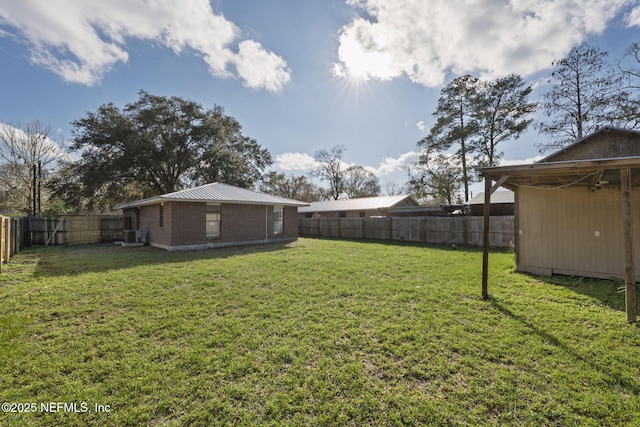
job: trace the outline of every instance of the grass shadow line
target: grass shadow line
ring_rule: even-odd
[[[456,250],[475,253],[484,251],[482,247],[469,245],[457,244],[432,243],[430,242],[406,240],[386,239],[354,238],[319,236],[301,236],[302,239],[317,240],[340,242],[340,241],[349,242],[369,244],[374,244],[392,247],[417,247],[429,249],[444,250]],[[507,248],[491,248],[491,252],[508,252],[511,250]]]
[[[618,278],[602,279],[574,276],[560,275],[556,275],[549,277],[539,276],[527,273],[522,273],[544,284],[565,288],[576,293],[590,297],[599,301],[613,310],[625,312],[625,307],[624,282]]]
[[[150,246],[127,248],[112,244],[93,244],[32,248],[27,251],[37,261],[33,277],[51,277],[89,273],[94,273],[131,268],[142,265],[157,265],[174,264],[189,261],[209,260],[213,261],[236,256],[242,256],[265,252],[275,252],[289,249],[294,242],[273,242],[268,244],[256,245],[243,245],[188,251],[168,251]],[[73,257],[77,260],[70,269],[65,262],[56,263],[60,257]]]
[[[488,300],[494,308],[495,308],[501,313],[522,324],[534,332],[537,336],[590,367],[610,378],[617,384],[626,389],[628,393],[640,394],[640,382],[636,381],[631,381],[622,377],[618,374],[613,372],[605,366],[597,362],[597,359],[591,359],[580,354],[572,348],[555,336],[537,326],[532,322],[523,316],[515,313],[507,307],[494,298],[490,296]]]

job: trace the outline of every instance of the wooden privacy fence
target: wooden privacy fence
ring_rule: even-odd
[[[22,218],[24,242],[24,246],[39,245],[78,244],[108,242],[122,240],[123,218],[118,216],[100,216],[91,215],[87,216],[68,216],[57,218],[29,217]]]
[[[0,216],[0,273],[2,270],[2,264],[8,264],[11,256],[11,221],[9,217]]]
[[[321,237],[355,239],[393,240],[442,244],[456,244],[474,246],[483,246],[483,217],[465,216],[456,217],[395,217],[373,218],[315,218],[298,220],[298,235],[305,237]],[[493,247],[510,247],[515,239],[514,232],[514,216],[496,216],[490,218],[489,237],[489,244]]]

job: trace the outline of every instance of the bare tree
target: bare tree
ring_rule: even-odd
[[[409,185],[413,189],[413,193],[417,199],[428,200],[433,200],[438,202],[451,204],[459,201],[458,193],[463,183],[461,166],[457,162],[454,156],[432,149],[426,149],[421,153],[419,161],[417,165],[416,174],[409,170]]]
[[[318,164],[312,175],[328,182],[329,186],[327,194],[328,199],[338,200],[345,190],[345,182],[342,158],[346,148],[340,144],[329,149],[320,150],[315,153],[315,159]]]
[[[623,78],[623,90],[618,98],[618,102],[620,113],[620,121],[622,126],[634,129],[640,127],[640,43],[634,42],[627,50],[621,61],[618,62],[618,67],[622,74]]]
[[[348,198],[373,197],[380,195],[380,187],[378,178],[372,173],[368,171],[361,166],[352,166],[347,168],[344,175],[345,187],[345,191]]]
[[[287,176],[285,174],[272,171],[264,176],[260,187],[260,191],[271,194],[296,200],[307,202],[317,201],[320,197],[318,193],[317,186],[309,181],[305,175],[297,176],[293,175]]]
[[[52,139],[53,132],[50,126],[37,120],[28,123],[24,126],[18,125],[0,124],[0,181],[0,187],[6,196],[5,208],[22,211],[28,214],[34,214],[34,201],[38,196],[38,185],[44,171],[48,171],[54,167],[56,162],[64,158],[65,154],[60,144]]]
[[[538,145],[540,152],[559,149],[595,131],[599,126],[610,124],[616,119],[618,112],[617,99],[620,95],[621,76],[606,60],[607,53],[597,47],[584,43],[573,48],[565,58],[553,62],[554,69],[550,79],[554,84],[552,88],[544,97],[543,108],[549,120],[540,123],[539,132],[551,135],[552,141]]]
[[[404,186],[401,185],[396,183],[387,183],[384,188],[386,195],[390,196],[406,194],[408,190],[407,191],[406,185]]]

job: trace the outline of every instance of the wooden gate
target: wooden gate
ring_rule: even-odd
[[[84,216],[63,216],[58,218],[26,217],[27,228],[26,234],[26,245],[50,245],[73,244],[85,244],[117,241],[122,239],[122,231],[124,223],[124,218],[119,216],[107,216],[88,215]]]

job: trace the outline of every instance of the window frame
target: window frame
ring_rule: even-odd
[[[274,205],[273,210],[273,235],[284,235],[284,206]],[[276,214],[279,212],[279,215]]]
[[[205,237],[208,239],[217,239],[221,238],[222,225],[221,216],[221,204],[217,203],[205,203]],[[211,223],[217,224],[217,231],[213,233],[209,232],[209,227]],[[213,215],[217,216],[217,219],[210,219],[208,215]],[[211,210],[210,208],[216,208]]]

